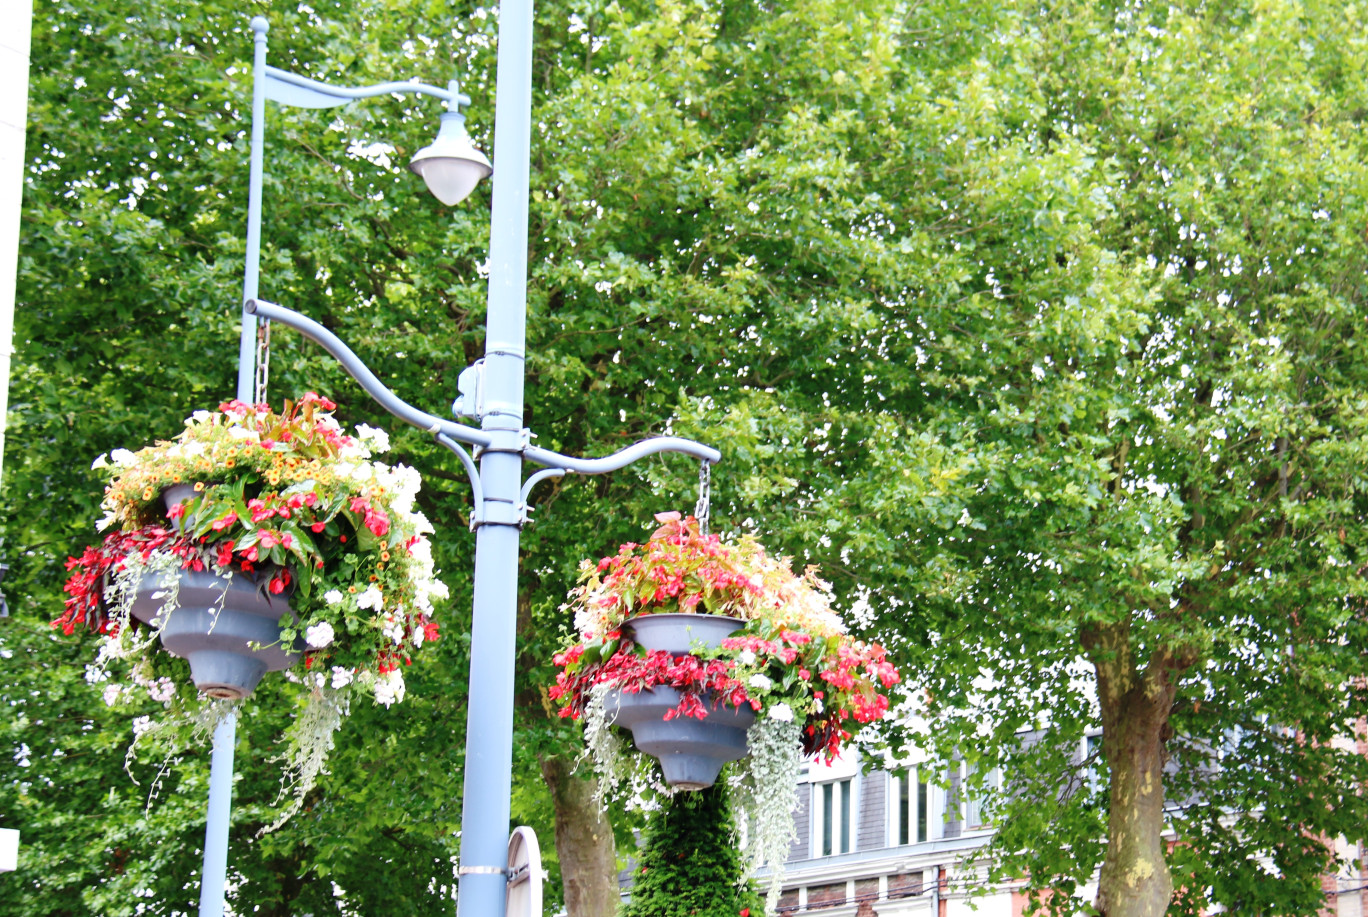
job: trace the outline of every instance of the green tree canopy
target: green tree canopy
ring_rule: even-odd
[[[1359,6],[1282,0],[1227,4],[793,2],[549,0],[537,6],[530,254],[528,424],[552,450],[600,456],[649,433],[674,432],[718,444],[713,526],[753,531],[773,550],[822,565],[860,628],[892,647],[941,752],[1007,772],[997,852],[1002,869],[1065,892],[1104,863],[1102,911],[1113,916],[1162,913],[1175,886],[1184,911],[1217,901],[1244,913],[1300,914],[1317,907],[1325,837],[1362,835],[1364,759],[1335,745],[1361,714],[1364,406],[1364,29]],[[8,471],[0,527],[14,617],[0,627],[0,649],[20,676],[1,685],[16,768],[0,785],[0,820],[24,830],[23,871],[1,878],[0,914],[172,912],[193,900],[206,752],[173,767],[155,806],[119,772],[128,728],[83,680],[87,648],[44,629],[60,607],[61,560],[90,539],[100,493],[86,467],[95,454],[173,434],[184,416],[231,393],[245,216],[251,14],[269,15],[272,64],[351,86],[392,78],[461,79],[477,141],[491,148],[495,14],[484,6],[367,2],[244,8],[151,1],[136,9],[44,2],[37,10]],[[277,327],[273,338],[272,397],[318,389],[343,402],[346,419],[390,427],[400,459],[425,472],[425,512],[442,526],[438,560],[453,591],[440,658],[414,669],[402,708],[354,712],[313,805],[279,833],[253,841],[277,791],[266,738],[290,709],[268,686],[242,726],[232,867],[238,895],[267,912],[447,912],[459,805],[470,592],[467,484],[451,457],[380,416],[320,350]],[[317,113],[269,106],[262,294],[332,327],[407,401],[440,413],[460,371],[482,352],[488,186],[455,210],[433,204],[403,164],[434,132],[432,105],[396,96]],[[540,700],[576,562],[639,538],[653,511],[691,506],[695,468],[664,458],[607,477],[543,485],[525,537],[515,812],[550,838],[540,764],[571,752],[573,737]],[[1101,790],[1066,793],[1086,730],[1102,725]],[[1135,871],[1152,877],[1124,901],[1116,884]],[[1166,820],[1180,843],[1166,855],[1158,833]]]

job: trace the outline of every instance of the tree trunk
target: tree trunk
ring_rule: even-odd
[[[541,759],[542,774],[553,798],[555,822],[555,843],[561,867],[567,917],[613,917],[620,900],[614,838],[611,824],[596,803],[593,782],[573,775],[573,763],[558,757]]]
[[[1101,917],[1164,917],[1173,893],[1172,877],[1165,857],[1163,768],[1167,760],[1168,721],[1176,690],[1175,674],[1182,666],[1163,653],[1157,653],[1143,672],[1137,671],[1129,644],[1128,624],[1091,628],[1084,636],[1084,644],[1096,669],[1103,730],[1103,750],[1110,770],[1107,850],[1100,874],[1096,906]]]

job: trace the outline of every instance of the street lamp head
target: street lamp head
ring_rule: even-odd
[[[416,153],[410,163],[410,168],[423,178],[432,194],[449,207],[466,198],[480,181],[492,174],[492,167],[488,158],[474,146],[465,128],[465,116],[457,110],[442,113],[438,134],[433,142]]]

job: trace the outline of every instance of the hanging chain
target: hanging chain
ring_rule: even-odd
[[[254,404],[261,404],[266,402],[270,365],[270,321],[263,319],[259,322],[257,333],[257,349],[255,365],[255,377]]]
[[[699,495],[694,514],[698,521],[701,535],[709,535],[709,524],[711,489],[711,464],[704,459],[700,462],[699,481]]]

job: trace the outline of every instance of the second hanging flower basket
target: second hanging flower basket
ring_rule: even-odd
[[[579,638],[553,659],[560,670],[549,696],[561,705],[561,716],[584,720],[588,753],[607,793],[619,787],[629,799],[642,789],[614,729],[630,730],[636,750],[659,761],[659,779],[675,790],[696,790],[713,784],[726,761],[737,761],[737,789],[755,859],[773,865],[767,908],[774,910],[793,827],[794,792],[802,756],[820,753],[833,758],[861,725],[880,719],[889,709],[888,692],[900,679],[881,647],[851,637],[832,607],[829,589],[810,568],[800,575],[748,537],[732,541],[701,533],[697,520],[668,512],[655,517],[660,526],[644,544],[624,543],[616,554],[583,565],[580,583],[569,597]]]

